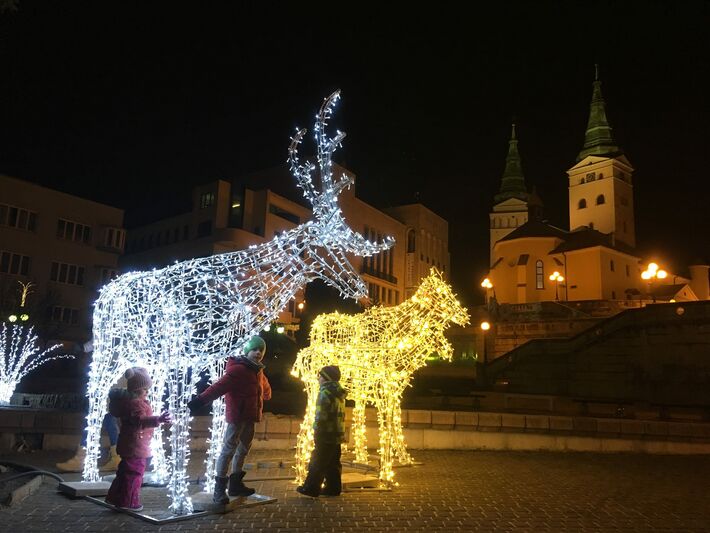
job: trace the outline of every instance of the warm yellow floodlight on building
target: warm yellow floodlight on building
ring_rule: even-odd
[[[415,371],[426,364],[426,358],[433,354],[449,361],[454,353],[443,333],[451,322],[461,325],[468,323],[469,317],[465,308],[461,306],[451,288],[438,271],[432,268],[413,296],[395,307],[374,306],[357,315],[334,313],[319,315],[313,322],[310,337],[310,346],[300,350],[291,373],[304,382],[308,400],[303,423],[297,440],[296,469],[297,482],[303,482],[313,447],[313,426],[319,389],[318,374],[322,366],[337,365],[341,372],[341,384],[348,392],[348,399],[354,401],[351,431],[356,461],[360,463],[368,463],[365,417],[365,407],[369,404],[376,408],[379,427],[379,478],[382,485],[391,486],[394,482],[393,464],[395,457],[400,464],[409,464],[413,462],[407,451],[404,439],[401,416],[401,398]]]

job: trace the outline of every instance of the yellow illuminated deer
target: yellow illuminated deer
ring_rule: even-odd
[[[434,353],[449,361],[453,353],[452,347],[444,336],[444,331],[451,322],[461,325],[468,323],[469,317],[466,309],[459,304],[450,286],[436,269],[432,269],[412,297],[394,307],[375,306],[357,315],[334,313],[320,315],[314,320],[310,335],[310,346],[299,351],[292,373],[305,383],[308,399],[306,411],[297,442],[297,480],[302,481],[306,474],[307,464],[313,449],[313,425],[319,388],[318,371],[325,365],[339,365],[341,372],[341,384],[349,391],[347,399],[354,400],[352,427],[357,462],[367,462],[367,447],[365,427],[365,406],[371,403],[377,410],[379,434],[380,483],[390,485],[393,481],[393,457],[401,464],[409,464],[413,461],[406,448],[401,423],[401,400],[404,389],[410,384],[413,373],[425,364],[428,356]]]

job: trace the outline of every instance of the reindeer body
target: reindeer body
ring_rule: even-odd
[[[365,433],[365,406],[371,403],[377,410],[379,430],[380,482],[390,484],[393,479],[392,465],[394,455],[403,464],[411,463],[402,432],[400,403],[403,391],[409,384],[415,370],[425,365],[426,357],[435,352],[445,359],[451,359],[453,349],[443,334],[451,321],[462,325],[469,321],[466,310],[458,304],[450,288],[434,268],[431,274],[423,280],[415,295],[398,306],[390,307],[373,307],[358,315],[327,314],[317,317],[312,326],[310,346],[300,351],[292,372],[305,382],[308,399],[307,409],[297,443],[297,476],[299,480],[305,477],[307,462],[313,448],[312,428],[315,414],[315,402],[318,392],[318,371],[325,365],[339,365],[341,372],[341,383],[349,392],[348,399],[355,401],[351,430],[354,435],[356,460],[367,463],[367,445]]]
[[[325,100],[315,125],[322,192],[316,191],[311,178],[315,166],[298,162],[297,149],[306,130],[301,130],[293,137],[289,152],[291,169],[314,208],[314,219],[286,232],[263,244],[244,250],[184,261],[158,270],[124,274],[104,287],[95,305],[94,318],[94,350],[88,389],[90,409],[87,419],[87,455],[83,476],[86,481],[98,481],[99,475],[97,464],[101,422],[106,410],[106,399],[112,383],[129,367],[142,366],[148,369],[154,383],[150,396],[154,411],[159,412],[167,386],[167,403],[174,420],[170,435],[171,458],[165,458],[160,430],[155,432],[152,444],[154,466],[158,477],[168,480],[172,511],[178,515],[191,513],[192,505],[187,490],[186,470],[189,457],[189,410],[187,406],[200,372],[208,368],[212,381],[222,374],[225,358],[240,351],[242,343],[276,319],[279,313],[307,282],[319,278],[339,289],[342,295],[360,299],[367,293],[364,283],[345,255],[370,255],[391,247],[394,241],[389,237],[381,245],[367,241],[347,226],[337,205],[337,194],[351,182],[345,175],[334,183],[329,158],[345,134],[329,139],[324,134],[325,125],[339,96],[337,92]],[[205,490],[211,491],[214,464],[224,430],[224,401],[220,399],[213,403],[213,421],[207,463],[208,483]]]

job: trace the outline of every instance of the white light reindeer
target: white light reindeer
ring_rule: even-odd
[[[368,256],[390,248],[395,242],[389,237],[379,244],[368,241],[347,226],[337,202],[338,194],[352,182],[345,174],[334,182],[330,158],[346,134],[339,132],[331,139],[325,135],[325,126],[340,95],[338,90],[325,100],[317,116],[315,131],[320,171],[320,192],[311,179],[316,166],[309,162],[301,165],[297,152],[306,130],[297,131],[289,147],[290,168],[313,207],[313,219],[262,244],[245,250],[180,262],[159,270],[128,273],[111,282],[102,290],[94,311],[94,353],[90,372],[87,452],[83,479],[96,482],[100,476],[97,467],[101,421],[106,409],[106,399],[111,385],[125,369],[136,365],[148,368],[154,383],[150,398],[155,411],[159,413],[166,385],[168,408],[174,420],[171,430],[169,465],[163,452],[160,432],[156,431],[153,444],[154,464],[157,472],[167,477],[173,513],[180,515],[192,512],[192,503],[188,495],[186,470],[189,457],[188,438],[190,415],[187,405],[200,371],[210,369],[213,380],[220,374],[225,357],[240,351],[243,343],[277,318],[279,313],[305,284],[318,278],[339,289],[341,295],[357,299],[366,296],[366,286],[345,255]],[[214,460],[223,428],[217,419],[223,419],[223,404],[215,401],[210,456]]]
[[[411,298],[394,307],[372,307],[357,315],[334,313],[320,315],[314,320],[310,335],[310,346],[299,351],[292,373],[305,381],[308,404],[297,442],[297,480],[303,480],[313,447],[313,426],[319,389],[318,376],[320,368],[327,365],[338,365],[341,372],[341,383],[348,392],[348,399],[354,401],[352,431],[354,436],[356,460],[366,464],[368,459],[365,426],[365,407],[368,402],[378,410],[380,477],[381,484],[390,485],[393,480],[393,456],[402,464],[410,464],[412,460],[406,448],[401,423],[401,398],[415,371],[426,364],[426,357],[434,353],[450,361],[453,351],[443,332],[451,322],[464,326],[469,320],[467,310],[460,305],[450,287],[436,269],[432,269]]]

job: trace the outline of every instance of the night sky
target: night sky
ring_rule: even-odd
[[[340,87],[343,97],[332,124],[349,134],[335,159],[358,175],[358,196],[380,208],[419,200],[449,221],[454,286],[466,301],[479,296],[477,288],[488,260],[488,214],[503,170],[512,116],[516,117],[523,167],[529,189],[534,185],[545,202],[550,223],[567,228],[567,171],[582,147],[596,62],[599,66],[608,117],[618,141],[635,168],[634,181],[638,244],[642,252],[673,269],[697,258],[709,259],[710,125],[710,5],[705,2],[498,2],[489,10],[478,3],[438,5],[415,10],[411,2],[393,8],[366,2],[321,4],[318,11],[307,3],[257,2],[37,2],[19,0],[19,11],[0,14],[0,172],[126,209],[129,223],[186,200],[192,186],[219,178],[228,179],[283,163],[294,127],[310,127],[323,97]]]

